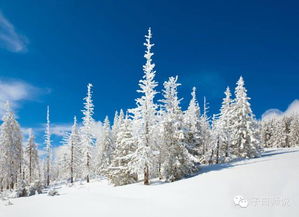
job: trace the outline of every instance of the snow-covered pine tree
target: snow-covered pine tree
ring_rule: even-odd
[[[38,155],[37,146],[35,142],[35,138],[33,134],[32,129],[29,129],[29,134],[27,146],[25,147],[24,156],[26,164],[26,177],[27,181],[29,184],[37,180],[39,180],[39,169],[40,171],[39,163],[39,159]]]
[[[84,159],[81,141],[81,139],[78,126],[77,125],[77,119],[75,115],[74,120],[74,122],[72,128],[71,133],[67,135],[64,139],[64,144],[66,147],[66,157],[64,157],[64,167],[66,171],[66,177],[69,178],[71,183],[72,183],[76,180],[74,179],[82,178],[82,174],[84,162],[83,159]]]
[[[50,115],[49,106],[47,106],[47,115],[46,117],[47,121],[45,135],[46,154],[46,173],[45,171],[46,179],[46,186],[48,186],[50,185],[51,161],[52,160],[51,157],[51,141],[50,124]]]
[[[224,145],[222,135],[223,137],[223,130],[222,123],[219,117],[219,115],[213,115],[212,120],[211,142],[209,150],[206,152],[206,156],[205,156],[209,164],[218,164],[223,157],[223,153],[222,150]]]
[[[287,147],[291,147],[290,140],[291,142],[290,134],[290,130],[292,118],[290,115],[284,115],[281,120],[280,123],[281,136],[279,140],[277,141],[280,141],[280,147],[284,147],[283,148]]]
[[[299,115],[297,114],[293,114],[292,117],[293,117],[290,127],[290,141],[291,139],[290,143],[292,147],[299,146]]]
[[[181,85],[177,82],[178,76],[174,77],[170,77],[168,81],[164,82],[163,99],[160,101],[164,104],[162,105],[163,113],[161,127],[163,136],[162,145],[161,151],[163,152],[163,156],[164,160],[162,164],[162,173],[164,178],[168,181],[174,181],[179,179],[188,174],[192,171],[194,165],[193,160],[186,147],[186,129],[184,128],[183,113],[180,107],[180,100],[177,95],[177,87]]]
[[[5,188],[9,189],[13,189],[18,182],[18,181],[22,179],[22,161],[23,157],[22,142],[22,136],[19,124],[16,120],[14,114],[11,110],[9,102],[6,102],[5,107],[5,112],[2,118],[3,122],[1,126],[0,137],[0,190]]]
[[[236,89],[235,90],[235,94],[236,98],[233,103],[232,120],[232,148],[235,150],[231,150],[236,157],[247,157],[251,158],[260,156],[260,143],[259,139],[256,135],[256,124],[254,116],[251,109],[249,101],[250,99],[247,95],[247,91],[244,85],[244,81],[242,75],[237,83]]]
[[[231,103],[232,103],[230,88],[228,86],[225,92],[225,98],[223,98],[222,107],[221,105],[220,113],[218,118],[217,123],[213,124],[214,126],[214,130],[216,130],[219,135],[220,143],[218,156],[217,162],[222,162],[229,161],[231,157],[231,143],[232,123],[232,107]]]
[[[138,178],[137,174],[134,171],[134,169],[130,168],[130,163],[132,160],[133,153],[135,152],[137,147],[132,134],[132,124],[130,119],[126,116],[121,125],[117,135],[116,143],[116,147],[113,153],[113,156],[111,164],[108,168],[107,176],[110,182],[116,186],[129,184],[137,182]]]
[[[94,108],[92,97],[92,93],[91,89],[93,85],[89,83],[87,86],[87,95],[84,99],[84,109],[82,110],[83,114],[82,123],[83,125],[80,130],[82,146],[84,151],[83,150],[85,157],[85,167],[83,171],[84,174],[86,178],[86,181],[89,182],[90,180],[90,175],[92,166],[91,163],[91,155],[92,149],[94,146],[95,140],[94,136],[93,129],[95,125],[95,122],[93,118]]]
[[[51,172],[52,178],[50,179],[55,180],[61,181],[65,180],[69,180],[70,178],[71,158],[70,151],[70,147],[67,145],[69,144],[65,144],[56,149],[55,154],[53,157],[53,159],[55,159],[51,166],[52,166]]]
[[[102,129],[102,133],[101,137],[97,139],[96,144],[96,148],[98,153],[97,160],[97,169],[99,173],[99,174],[103,175],[106,174],[107,171],[106,171],[111,162],[112,158],[112,153],[114,149],[113,145],[113,141],[111,132],[110,123],[108,117],[106,115]]]
[[[75,115],[70,138],[70,143],[72,144],[73,150],[73,170],[74,178],[77,178],[82,179],[84,161],[83,160],[84,158],[83,153],[83,149],[81,141],[81,137],[78,125],[76,116]]]
[[[200,122],[201,136],[200,135],[202,142],[202,155],[204,156],[208,154],[209,155],[207,152],[211,149],[210,144],[211,146],[211,137],[212,139],[211,130],[210,121],[208,115],[208,109],[209,109],[207,104],[206,97],[204,97],[204,100],[203,113],[200,118]]]
[[[134,139],[137,143],[138,147],[134,155],[134,159],[131,163],[137,174],[143,173],[144,179],[144,184],[149,184],[150,175],[151,171],[155,166],[155,156],[154,152],[156,148],[155,134],[153,135],[154,126],[156,125],[157,106],[154,101],[154,98],[157,93],[155,89],[158,85],[154,78],[156,73],[154,70],[155,64],[152,63],[152,55],[151,48],[155,45],[151,43],[152,34],[150,27],[148,33],[145,37],[147,42],[143,44],[146,46],[146,51],[144,56],[146,60],[146,62],[143,68],[144,73],[143,80],[140,80],[139,83],[140,90],[136,91],[142,94],[142,96],[136,100],[137,107],[128,111],[132,114],[133,120],[133,135]]]
[[[40,184],[44,184],[45,182],[45,177],[46,177],[45,173],[46,169],[44,168],[46,168],[45,165],[45,158],[41,158],[40,156],[39,161],[40,168],[39,172]]]
[[[155,152],[157,153],[154,171],[156,173],[160,180],[164,179],[163,178],[162,169],[162,163],[163,163],[165,158],[164,153],[165,155],[163,140],[162,127],[163,127],[161,123],[162,123],[164,112],[162,108],[162,106],[160,103],[159,108],[159,109],[156,116],[156,125],[153,130],[152,132],[155,136],[156,144],[156,148]]]
[[[187,110],[185,111],[184,116],[184,124],[188,131],[186,138],[187,147],[190,153],[195,156],[199,159],[201,157],[203,148],[203,140],[201,132],[200,108],[196,98],[196,89],[194,86],[191,93],[192,98],[191,99]]]
[[[119,122],[119,118],[118,111],[116,111],[114,116],[112,128],[111,126],[111,132],[112,140],[115,147],[116,145],[117,133],[118,133],[120,126]]]
[[[211,148],[210,152],[208,156],[209,158],[208,162],[211,164],[216,163],[216,164],[230,160],[231,140],[231,134],[232,130],[231,128],[232,122],[232,118],[231,93],[229,87],[227,87],[220,111],[219,115],[214,115],[212,121],[212,131]]]
[[[271,118],[271,119],[262,120],[261,127],[261,140],[264,147],[264,148],[268,148],[275,147],[275,141],[276,127],[277,123],[275,119]]]
[[[271,121],[272,123],[270,127],[271,127],[270,129],[272,133],[271,137],[269,139],[268,143],[271,144],[271,147],[281,147],[285,140],[284,137],[285,137],[284,134],[282,121],[282,117],[274,117],[270,120],[263,120],[264,123],[267,122]]]
[[[113,142],[115,145],[116,141],[118,132],[121,126],[124,119],[124,113],[122,109],[121,109],[119,113],[119,115],[117,111],[116,110],[113,122],[113,125],[111,130]]]

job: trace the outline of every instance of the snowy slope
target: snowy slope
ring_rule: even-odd
[[[51,197],[46,195],[39,195],[26,198],[20,198],[11,200],[14,205],[6,206],[0,200],[0,217],[55,217],[110,216],[151,217],[166,216],[177,217],[234,216],[285,216],[292,217],[299,216],[299,149],[277,149],[275,150],[268,150],[264,153],[262,158],[240,161],[229,164],[204,167],[199,175],[173,183],[163,184],[156,182],[149,186],[145,186],[140,183],[119,187],[112,187],[104,181],[81,185],[77,184],[72,187],[63,186],[59,190],[60,196]],[[248,208],[242,208],[234,203],[233,198],[238,195],[243,196],[248,202]]]

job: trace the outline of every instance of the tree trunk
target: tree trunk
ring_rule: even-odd
[[[74,146],[73,148],[73,142],[71,145],[71,164],[70,168],[71,172],[70,170],[71,174],[70,180],[72,184],[73,182],[73,166],[74,162],[72,161],[74,161],[73,156],[74,155],[73,150]]]
[[[226,144],[225,154],[225,158],[226,157],[230,156],[228,154],[229,145],[228,147],[228,141]]]
[[[29,181],[31,184],[32,179],[31,181],[32,177],[32,158],[31,149],[30,147],[29,154]]]
[[[214,150],[213,149],[210,157],[210,158],[208,162],[209,164],[213,164],[213,160],[212,159],[214,154]]]
[[[87,166],[86,164],[87,168],[87,173],[86,180],[88,184],[90,182],[89,171],[89,167],[90,163],[89,160],[89,156],[87,152]]]
[[[162,151],[163,150],[160,150],[159,159],[158,168],[159,180],[162,180],[163,176],[162,175],[162,153],[161,155]]]
[[[219,138],[217,142],[216,156],[216,164],[220,163],[219,162]]]
[[[147,164],[146,163],[144,170],[144,185],[149,185],[149,169]]]
[[[50,184],[50,167],[49,163],[50,165],[49,158],[48,156],[47,169],[47,183],[46,183],[48,187]]]
[[[10,190],[14,189],[14,182],[12,181],[10,186]]]

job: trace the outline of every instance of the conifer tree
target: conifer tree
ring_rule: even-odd
[[[282,117],[280,124],[281,136],[279,140],[281,147],[289,147],[292,145],[290,144],[291,142],[290,134],[291,130],[291,124],[292,118],[288,115],[286,115]]]
[[[177,87],[181,85],[177,81],[178,77],[170,77],[168,81],[164,82],[164,88],[163,93],[164,99],[161,100],[163,109],[162,126],[162,131],[163,137],[162,144],[163,144],[162,148],[164,160],[162,166],[162,171],[163,175],[167,181],[173,181],[177,180],[190,173],[193,168],[193,164],[191,156],[188,152],[186,145],[186,129],[184,128],[183,117],[183,113],[180,107],[180,100],[177,95]]]
[[[84,162],[83,159],[84,159],[83,152],[79,130],[77,123],[77,119],[75,115],[73,125],[70,133],[66,135],[63,142],[64,142],[65,148],[63,155],[61,159],[61,166],[65,172],[67,177],[69,178],[71,183],[73,183],[74,182],[76,178],[82,178],[82,174]]]
[[[27,165],[26,170],[27,174],[26,175],[28,182],[31,183],[36,180],[39,179],[39,159],[37,149],[37,147],[35,143],[35,138],[33,134],[32,129],[29,129],[29,136],[27,145],[25,149],[25,161]]]
[[[202,143],[202,154],[203,156],[207,156],[211,155],[207,152],[212,149],[211,145],[211,141],[212,137],[211,132],[210,120],[207,114],[208,114],[208,102],[207,104],[206,99],[204,96],[204,100],[203,113],[200,118],[200,124]]]
[[[132,134],[132,127],[131,120],[126,117],[123,121],[118,132],[116,142],[116,147],[113,153],[113,156],[111,164],[108,168],[107,176],[110,182],[117,186],[122,185],[130,184],[138,181],[137,175],[134,171],[134,169],[130,167],[132,159],[133,154],[136,150],[137,147]]]
[[[232,147],[231,143],[232,123],[232,107],[231,102],[232,104],[230,89],[227,87],[220,111],[221,112],[217,115],[213,115],[212,128],[212,137],[211,144],[212,150],[210,150],[209,164],[210,163],[216,163],[226,162],[231,160],[231,151]]]
[[[211,139],[210,150],[208,150],[207,155],[209,158],[208,163],[211,164],[217,164],[221,161],[220,160],[222,157],[223,152],[221,152],[223,148],[223,140],[222,135],[223,137],[223,129],[221,121],[219,118],[219,115],[214,115],[212,118],[212,130]]]
[[[11,110],[9,102],[6,102],[5,107],[5,112],[2,118],[3,124],[2,122],[0,133],[0,186],[0,190],[5,188],[9,189],[13,189],[18,182],[18,181],[22,179],[22,161],[23,157],[22,142],[22,136],[19,124],[16,120],[14,114]]]
[[[262,120],[261,139],[262,143],[265,148],[270,148],[275,146],[276,129],[277,125],[276,120],[272,118],[268,120]]]
[[[143,95],[136,100],[137,107],[129,110],[133,117],[133,136],[136,141],[138,146],[134,156],[134,160],[129,163],[134,164],[133,168],[135,168],[136,172],[139,173],[143,172],[144,184],[149,184],[150,175],[151,169],[155,168],[155,160],[154,151],[156,148],[155,136],[153,134],[154,127],[156,123],[157,106],[154,102],[154,98],[157,93],[155,89],[158,85],[154,78],[156,73],[154,70],[155,64],[152,63],[152,55],[151,48],[155,45],[150,42],[152,37],[151,29],[149,27],[148,33],[145,37],[147,42],[143,44],[146,46],[146,51],[144,56],[146,60],[146,62],[143,68],[144,73],[143,80],[140,80],[139,83],[140,90],[137,91]]]
[[[187,129],[188,129],[188,133],[186,136],[187,147],[190,153],[197,157],[198,159],[201,156],[203,147],[203,136],[201,130],[200,109],[199,105],[196,99],[196,89],[197,88],[193,87],[191,95],[192,97],[189,104],[188,109],[185,111],[184,116],[184,124]]]
[[[101,136],[96,143],[98,154],[97,158],[98,163],[97,164],[99,173],[101,174],[105,174],[107,169],[111,162],[112,158],[112,153],[114,149],[113,144],[112,136],[111,132],[110,123],[108,118],[106,115],[102,129],[102,133]]]
[[[46,174],[45,172],[46,178],[46,186],[49,186],[50,184],[51,160],[51,140],[50,125],[50,121],[49,106],[47,106],[47,117],[46,115],[47,121],[45,135],[46,153]]]
[[[290,143],[292,147],[299,146],[299,115],[297,114],[293,114],[293,119],[290,125],[290,139],[291,139]]]
[[[244,85],[244,81],[242,77],[239,78],[235,91],[236,100],[235,98],[233,105],[232,118],[232,140],[233,154],[237,157],[256,157],[260,156],[260,141],[256,133],[256,125],[253,113],[252,112],[249,101],[251,99],[247,95],[247,91]]]
[[[82,123],[83,125],[80,130],[82,146],[84,151],[85,166],[83,172],[86,178],[86,181],[89,182],[90,180],[90,175],[92,166],[91,163],[92,150],[94,146],[95,141],[93,129],[95,125],[95,122],[93,118],[94,108],[92,97],[92,93],[91,88],[92,88],[92,84],[88,84],[87,87],[87,95],[84,99],[84,109],[82,110],[83,114]]]
[[[222,105],[220,111],[220,117],[219,117],[221,124],[222,131],[222,135],[221,137],[224,145],[222,151],[224,154],[224,159],[222,160],[227,161],[229,157],[230,159],[231,145],[231,138],[232,126],[231,128],[232,122],[232,107],[231,103],[232,103],[230,88],[228,87],[227,86],[225,93],[225,97],[223,100]]]
[[[116,110],[115,114],[112,127],[111,132],[114,145],[116,142],[117,135],[120,128],[124,119],[124,113],[122,109],[121,109],[119,113],[119,115],[117,111]]]

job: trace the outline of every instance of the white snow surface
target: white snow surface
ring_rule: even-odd
[[[77,183],[71,187],[63,185],[58,188],[59,196],[48,196],[44,194],[23,198],[11,199],[13,205],[7,206],[0,199],[0,217],[92,217],[96,216],[111,217],[127,216],[134,217],[161,217],[166,216],[179,217],[238,216],[248,216],[253,217],[264,216],[279,217],[284,216],[293,217],[299,217],[299,147],[290,149],[267,149],[261,158],[237,161],[232,163],[208,166],[203,167],[198,175],[172,183],[165,183],[154,180],[150,186],[145,186],[140,183],[117,187],[113,187],[105,181],[94,181],[88,184],[81,185]],[[246,208],[236,205],[233,200],[235,196],[241,196],[249,203]]]

